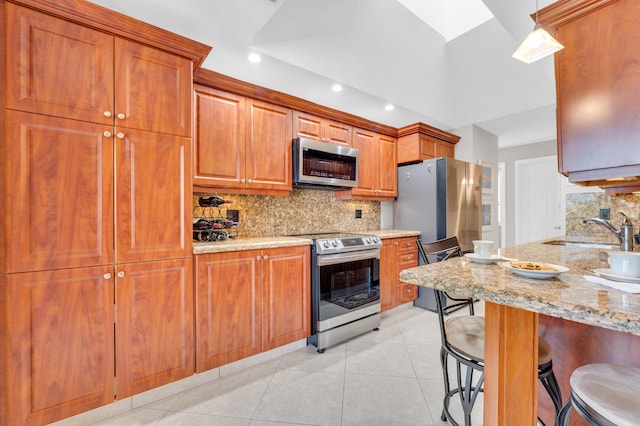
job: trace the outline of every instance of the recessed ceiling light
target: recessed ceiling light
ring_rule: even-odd
[[[341,92],[343,90],[343,86],[342,85],[338,83],[334,83],[331,88],[333,92]]]
[[[261,62],[261,56],[257,53],[252,53],[248,55],[248,60],[253,63],[257,63]]]
[[[393,104],[388,104],[385,106],[385,110],[390,111],[394,110],[395,108]]]

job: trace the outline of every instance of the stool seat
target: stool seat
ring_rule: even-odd
[[[605,420],[616,426],[637,426],[640,421],[640,368],[628,366],[595,363],[583,366],[576,369],[571,375],[570,382],[572,394],[578,398],[581,405],[596,419]]]
[[[445,322],[445,330],[450,345],[461,352],[478,360],[484,359],[484,332],[485,318],[482,316],[461,316],[447,319]],[[551,347],[547,341],[539,336],[538,345],[538,365],[542,365],[551,362],[552,358],[552,351]]]

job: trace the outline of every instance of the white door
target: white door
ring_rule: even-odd
[[[557,170],[557,156],[552,156],[515,161],[515,227],[516,231],[515,243],[520,244],[549,238],[564,235],[565,231],[563,205],[561,198],[563,193],[561,175]]]

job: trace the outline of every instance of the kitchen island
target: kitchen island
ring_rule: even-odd
[[[588,328],[580,332],[603,331],[598,336],[597,346],[611,352],[617,352],[616,362],[639,365],[640,357],[633,357],[640,349],[640,294],[633,294],[590,283],[582,276],[593,275],[593,268],[607,268],[605,249],[577,244],[561,245],[536,242],[501,250],[500,255],[519,260],[545,262],[568,267],[569,271],[554,278],[540,280],[520,277],[497,264],[486,265],[473,263],[465,257],[404,270],[400,274],[400,279],[405,282],[485,300],[485,378],[484,425],[523,425],[536,423],[538,386],[537,379],[537,343],[539,330],[551,335],[555,332],[553,320],[559,320],[567,324]],[[558,375],[557,355],[563,352],[562,339],[551,339],[554,355],[554,369]],[[562,398],[567,401],[568,391],[565,385]],[[572,371],[562,371],[562,376],[567,377]],[[564,332],[572,333],[570,325]]]

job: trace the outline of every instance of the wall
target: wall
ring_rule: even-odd
[[[221,215],[226,217],[226,208],[239,210],[239,218],[238,237],[263,237],[328,232],[356,232],[376,229],[380,229],[380,201],[336,201],[334,191],[307,189],[293,189],[288,197],[281,197],[257,195],[243,195],[219,194],[220,198],[232,200],[232,204],[227,204],[219,210],[215,208],[208,208],[204,211],[198,205],[199,196],[217,195],[215,193],[207,194],[194,193],[193,200],[194,217],[198,217],[204,214],[210,216]],[[356,220],[355,213],[357,209],[362,211],[362,218]]]
[[[500,230],[497,223],[498,217],[497,169],[498,157],[499,153],[497,136],[474,125],[454,130],[453,133],[461,136],[461,140],[456,144],[455,151],[455,158],[466,162],[475,163],[492,166],[492,175],[493,191],[483,194],[483,204],[487,204],[491,206],[491,221],[492,225],[483,228],[483,239],[491,240],[496,242],[496,248],[500,240]]]
[[[506,216],[503,223],[506,234],[506,246],[513,246],[515,242],[515,161],[520,160],[542,157],[557,155],[557,147],[555,139],[549,141],[500,149],[498,155],[498,162],[505,162],[505,190],[504,199]]]

